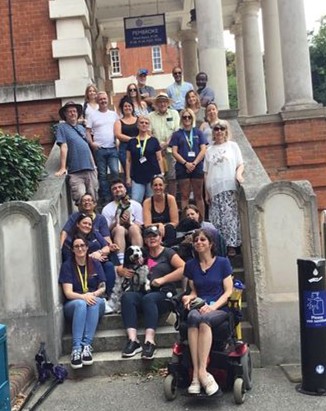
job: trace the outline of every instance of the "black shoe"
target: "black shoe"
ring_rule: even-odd
[[[122,353],[122,357],[125,358],[131,357],[138,353],[140,353],[142,350],[140,343],[136,341],[129,340],[126,345]]]
[[[74,349],[71,354],[71,367],[74,369],[78,369],[83,367],[81,352],[81,350],[79,349]]]
[[[149,342],[146,342],[143,347],[142,355],[142,359],[148,360],[153,359],[156,352],[156,345]]]
[[[82,360],[82,364],[85,365],[92,365],[93,363],[93,358],[91,353],[92,349],[93,348],[89,345],[85,345],[82,352],[81,356]]]

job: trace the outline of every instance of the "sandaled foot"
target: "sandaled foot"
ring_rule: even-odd
[[[230,257],[232,257],[236,256],[236,249],[233,247],[228,247],[227,255]]]

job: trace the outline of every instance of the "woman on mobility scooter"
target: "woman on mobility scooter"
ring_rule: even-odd
[[[223,322],[227,316],[227,306],[228,300],[232,293],[233,288],[232,273],[232,268],[228,259],[223,257],[217,257],[214,246],[213,240],[209,232],[201,229],[193,233],[193,242],[195,258],[187,262],[185,266],[184,274],[189,280],[189,284],[191,291],[189,295],[185,295],[182,300],[186,309],[190,310],[187,321],[188,325],[188,340],[191,356],[193,368],[193,372],[192,381],[188,389],[189,394],[199,394],[202,386],[209,397],[214,394],[220,389],[213,376],[207,372],[207,363],[213,340],[212,328],[217,326]],[[206,303],[197,309],[192,309],[191,303],[199,296]]]

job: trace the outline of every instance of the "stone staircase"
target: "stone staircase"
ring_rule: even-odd
[[[166,322],[167,315],[161,318],[156,336],[156,342],[158,347],[156,356],[154,360],[148,361],[142,360],[139,354],[127,359],[121,357],[121,351],[127,340],[121,317],[119,314],[112,314],[103,317],[100,322],[93,342],[94,354],[94,364],[91,366],[85,366],[81,369],[76,370],[72,370],[70,366],[70,356],[72,341],[69,325],[67,329],[62,341],[62,348],[63,354],[59,362],[67,366],[71,378],[83,378],[97,376],[104,376],[137,372],[146,372],[156,370],[166,366],[167,362],[171,356],[171,347],[176,340],[178,335],[173,326],[168,325]],[[257,368],[261,366],[260,357],[260,353],[254,342],[253,326],[247,321],[247,304],[245,300],[245,290],[243,296],[243,309],[242,336],[243,340],[249,343],[251,349],[253,366]],[[242,267],[242,259],[239,255],[233,258],[231,262],[234,268],[234,277],[244,282],[244,275]],[[144,330],[140,321],[140,326],[138,335],[142,343],[144,338]]]

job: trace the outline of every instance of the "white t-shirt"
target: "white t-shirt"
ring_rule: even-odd
[[[94,141],[97,144],[101,147],[106,148],[111,148],[115,147],[114,125],[115,121],[119,119],[118,115],[114,111],[108,110],[105,113],[98,110],[92,113],[88,119],[87,127],[92,129]]]
[[[241,152],[239,146],[233,141],[228,141],[221,144],[216,144],[208,146],[205,156],[203,169],[206,174],[205,182],[208,193],[212,196],[225,191],[236,190],[236,170],[243,162]]]
[[[109,228],[110,228],[115,224],[116,214],[118,203],[119,202],[113,201],[112,201],[105,206],[102,211],[102,215],[106,218]],[[138,224],[143,225],[143,212],[141,204],[136,201],[131,199],[130,201],[131,205],[131,223],[136,223]]]

